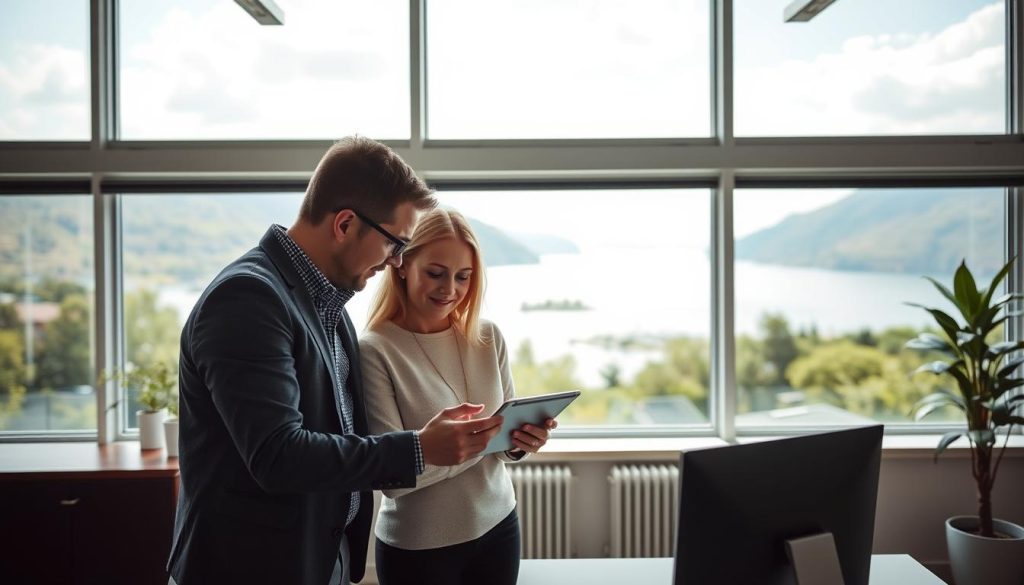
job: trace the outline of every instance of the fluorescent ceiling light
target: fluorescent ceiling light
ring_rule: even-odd
[[[836,0],[793,0],[784,10],[784,22],[805,22],[810,20],[834,2]]]
[[[284,13],[282,9],[276,5],[273,0],[234,0],[244,9],[258,22],[262,25],[284,25]]]

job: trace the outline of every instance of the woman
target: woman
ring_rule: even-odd
[[[479,244],[466,219],[457,212],[440,209],[428,213],[418,225],[397,269],[390,265],[371,309],[367,331],[359,341],[370,431],[374,433],[420,428],[441,409],[464,403],[483,404],[482,417],[490,414],[514,394],[505,342],[497,326],[479,318],[484,286],[483,267]],[[480,457],[452,467],[426,466],[413,489],[385,490],[376,526],[376,560],[380,585],[421,584],[515,584],[518,575],[520,540],[513,488],[504,463],[519,460],[544,446],[555,421],[547,420],[542,427],[527,424],[512,433],[513,450]]]

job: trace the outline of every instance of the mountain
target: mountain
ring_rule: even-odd
[[[46,276],[52,279],[90,285],[93,279],[93,253],[92,202],[91,197],[54,195],[36,197],[0,196],[0,285],[9,288],[11,283],[23,280],[26,272]],[[26,245],[33,251],[31,255],[25,255]]]
[[[572,241],[560,237],[543,234],[521,233],[515,233],[512,237],[526,246],[533,252],[538,255],[547,254],[577,254],[581,251]]]
[[[975,274],[992,275],[1001,267],[1003,244],[1003,198],[992,191],[975,189],[907,190],[856,190],[852,195],[825,207],[806,213],[790,215],[776,225],[736,240],[735,251],[736,259],[765,263],[839,270],[888,272],[948,277],[964,257]]]
[[[129,278],[141,278],[149,282],[189,282],[208,279],[228,263],[258,243],[268,226],[274,223],[290,225],[297,215],[301,196],[293,194],[243,195],[182,196],[142,195],[122,198],[122,233],[124,274]],[[0,197],[0,289],[9,288],[10,283],[23,279],[26,269],[33,275],[90,284],[93,278],[92,255],[93,251],[92,200],[86,196]],[[537,263],[539,257],[524,244],[495,227],[469,218],[479,239],[487,266]],[[33,253],[26,259],[25,244],[29,239]]]
[[[522,243],[514,239],[499,229],[495,227],[472,218],[467,218],[480,244],[483,254],[484,266],[491,267],[505,265],[530,264],[539,262],[538,256]]]

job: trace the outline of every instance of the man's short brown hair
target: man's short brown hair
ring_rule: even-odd
[[[348,136],[335,143],[322,157],[308,185],[300,210],[300,219],[316,226],[326,217],[342,209],[354,209],[380,223],[392,223],[398,205],[411,201],[418,210],[433,209],[438,203],[432,191],[396,153],[384,144],[362,136]]]

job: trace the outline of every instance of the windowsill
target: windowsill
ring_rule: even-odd
[[[534,462],[573,460],[578,461],[590,460],[597,461],[621,460],[640,461],[677,461],[680,451],[724,446],[728,444],[718,437],[677,437],[565,438],[553,437],[542,450],[528,459]]]
[[[33,479],[58,476],[71,478],[154,477],[172,477],[178,474],[178,463],[176,458],[168,458],[164,449],[141,450],[138,441],[121,441],[100,446],[93,442],[62,442],[14,443],[0,444],[0,473],[9,478]]]
[[[724,446],[729,443],[716,437],[640,437],[606,438],[555,438],[550,439],[544,450],[528,458],[532,462],[603,461],[657,461],[676,462],[682,451]],[[888,435],[883,438],[883,458],[932,458],[941,435]],[[1005,457],[1010,458],[1024,457],[1024,436],[1014,434],[1011,438]],[[968,443],[964,438],[948,447],[942,457],[969,457]],[[759,437],[745,436],[738,439],[741,444],[784,437]],[[1003,445],[1000,439],[999,448]]]
[[[176,460],[167,460],[162,451],[140,452],[137,441],[120,441],[98,449],[93,442],[65,443],[0,443],[0,472],[57,471],[75,472],[90,471],[112,467],[129,469],[136,472],[156,469],[162,472],[176,468]],[[578,462],[592,461],[597,462],[625,461],[632,462],[677,462],[681,451],[726,446],[726,442],[716,437],[604,437],[570,438],[555,437],[551,439],[543,451],[530,457],[528,461],[537,463]],[[932,459],[940,435],[886,435],[883,440],[883,459]],[[1006,453],[1007,458],[1024,458],[1024,436],[1013,435]],[[941,457],[969,458],[966,440],[962,439],[949,447]],[[783,437],[740,437],[739,443],[749,443]]]

